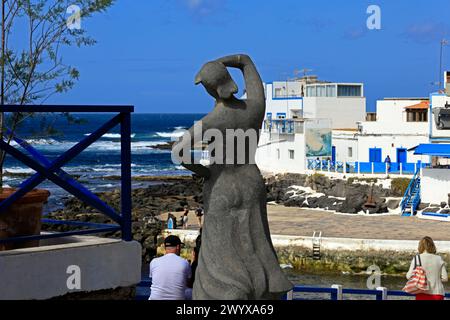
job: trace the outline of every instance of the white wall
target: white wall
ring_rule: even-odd
[[[336,160],[344,162],[353,162],[358,161],[358,141],[355,133],[347,132],[339,132],[333,131],[332,142],[333,146],[335,146],[336,150]],[[352,151],[350,156],[349,154],[349,147]]]
[[[425,168],[422,170],[421,185],[421,201],[424,203],[428,203],[439,204],[442,202],[448,202],[448,195],[450,192],[450,170],[446,169],[435,169]]]
[[[349,133],[345,134],[340,131],[333,131],[333,144],[336,148],[336,160],[339,161],[356,162],[354,161],[369,162],[369,148],[382,148],[382,162],[388,154],[393,162],[397,162],[397,148],[404,148],[409,149],[423,143],[428,143],[428,137],[424,135],[418,136],[407,136],[385,135],[367,135],[353,134]],[[429,156],[414,155],[413,152],[407,152],[407,162],[416,162],[420,160],[425,163],[429,162]],[[348,148],[351,146],[353,158],[348,156]]]
[[[364,121],[366,113],[366,101],[365,97],[304,97],[303,105],[304,115],[305,118],[328,118],[332,119],[332,129],[345,128],[357,128],[357,122]]]
[[[378,136],[367,135],[358,137],[358,160],[361,162],[369,162],[369,148],[382,148],[382,162],[388,154],[393,162],[397,162],[397,148],[404,148],[409,149],[423,143],[428,143],[428,136],[406,136],[384,135]],[[427,156],[414,155],[413,152],[407,152],[407,162],[416,162],[420,160],[423,162],[429,162],[429,157]]]
[[[268,132],[262,132],[260,139],[259,146],[256,153],[256,162],[260,170],[275,173],[284,173],[288,172],[293,173],[303,173],[305,170],[305,142],[303,134],[279,135],[280,139],[270,140]],[[294,159],[289,159],[289,150],[294,150]],[[281,150],[279,159],[277,149]]]
[[[361,131],[356,132],[333,130],[333,144],[336,148],[336,160],[341,161],[354,162],[352,161],[369,162],[369,148],[382,148],[382,162],[388,154],[393,162],[397,162],[397,148],[404,148],[409,149],[423,143],[429,143],[429,126],[428,122],[407,122],[405,107],[414,105],[424,101],[420,99],[414,100],[383,100],[377,101],[377,121],[360,123]],[[429,162],[429,157],[414,155],[413,152],[407,152],[407,162]],[[352,147],[353,151],[353,157],[348,157],[348,147]]]
[[[321,237],[321,248],[329,250],[369,251],[389,251],[406,252],[414,254],[417,250],[418,240],[400,240],[378,239],[337,238]],[[296,247],[304,247],[311,248],[313,239],[312,237],[302,236],[278,235],[271,234],[271,239],[275,248],[281,248],[285,247],[289,248]],[[167,229],[163,231],[164,237],[171,234],[179,236],[182,242],[192,245],[195,245],[195,240],[198,236],[198,231],[177,229],[167,230]],[[435,243],[441,253],[450,253],[450,241],[435,241]]]
[[[377,121],[369,122],[362,122],[361,125],[363,134],[420,134],[428,136],[429,126],[428,122],[407,122],[406,112],[405,107],[418,104],[424,100],[379,100],[377,103]]]
[[[276,118],[277,113],[285,113],[287,118],[292,118],[293,114],[292,110],[303,110],[303,102],[302,98],[295,99],[289,98],[291,99],[273,99],[272,92],[273,84],[266,84],[266,113],[272,113],[272,119]]]
[[[0,300],[40,300],[64,295],[73,292],[86,292],[132,286],[140,282],[141,276],[141,246],[137,241],[126,242],[119,240],[94,237],[78,237],[73,237],[77,242],[0,252]],[[72,275],[67,273],[68,266],[77,265],[80,269],[80,280],[81,290],[71,290],[67,285],[67,280]]]

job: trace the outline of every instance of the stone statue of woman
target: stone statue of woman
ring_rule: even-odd
[[[175,144],[173,152],[187,146],[192,147],[194,141],[201,141],[208,130],[219,130],[225,140],[215,152],[216,159],[209,166],[193,163],[181,162],[186,168],[205,178],[203,194],[205,213],[202,234],[202,243],[192,297],[197,300],[214,299],[242,300],[249,299],[277,299],[292,288],[292,283],[288,281],[281,269],[271,241],[267,217],[265,183],[255,162],[255,155],[259,133],[265,113],[265,95],[262,82],[255,66],[249,56],[241,54],[224,57],[205,64],[195,78],[195,84],[201,83],[209,94],[216,100],[214,109],[196,124]],[[226,139],[227,129],[255,132],[256,140],[251,143],[248,138],[243,149],[233,149],[231,156],[228,144],[235,139]],[[238,99],[234,95],[239,90],[226,67],[241,69],[245,81],[246,93],[245,99]],[[245,152],[243,159],[240,153]]]

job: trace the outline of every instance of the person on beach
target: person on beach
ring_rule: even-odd
[[[196,210],[196,215],[198,222],[199,227],[200,227],[201,229],[202,225],[203,209],[200,207],[199,206]]]
[[[429,237],[425,237],[420,240],[418,247],[419,257],[420,263],[424,270],[427,278],[429,288],[428,293],[416,294],[416,300],[444,300],[445,292],[444,287],[442,282],[448,282],[448,277],[446,269],[446,264],[442,258],[442,257],[436,254],[436,248],[433,240]],[[412,261],[406,276],[408,280],[413,276],[413,272],[416,266],[416,256]]]
[[[168,229],[176,229],[177,227],[177,220],[175,216],[169,212],[168,215],[167,226],[168,224]]]
[[[185,209],[182,219],[182,223],[183,229],[187,229],[187,228],[189,209],[186,205],[185,208]]]
[[[183,244],[179,237],[171,235],[164,239],[165,251],[165,255],[161,257],[153,259],[150,264],[150,270],[149,277],[152,279],[151,292],[149,300],[185,300],[185,293],[191,277],[191,267],[188,261],[180,257],[181,248]]]

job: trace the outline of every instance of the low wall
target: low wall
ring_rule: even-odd
[[[0,300],[39,300],[63,296],[69,294],[76,294],[91,293],[96,291],[132,287],[141,281],[141,246],[137,241],[125,242],[121,240],[82,236],[75,236],[62,239],[57,242],[55,240],[43,242],[40,247],[13,250],[0,252]]]
[[[450,170],[446,169],[439,169],[425,168],[422,170],[421,183],[421,201],[424,203],[428,203],[439,204],[442,202],[448,202],[448,195],[450,192]]]
[[[355,273],[361,273],[366,271],[369,266],[377,265],[383,274],[402,275],[408,270],[412,258],[417,251],[418,241],[414,240],[357,239],[349,238],[322,238],[320,247],[321,249],[321,260],[315,260],[312,256],[312,237],[277,235],[272,235],[271,238],[279,259],[280,264],[291,264],[295,269],[303,271],[321,273],[340,273],[344,272]],[[178,235],[183,242],[188,246],[195,246],[195,240],[198,235],[198,231],[182,230],[174,229],[176,230],[164,230],[163,237],[172,234]],[[435,242],[439,252],[448,263],[450,263],[450,241],[437,241]]]

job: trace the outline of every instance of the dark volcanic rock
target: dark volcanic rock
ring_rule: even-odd
[[[300,196],[296,197],[294,197],[290,198],[284,202],[284,205],[288,207],[301,207],[305,200],[305,198]]]
[[[366,186],[362,185],[363,186],[357,185],[353,185],[347,187],[345,198],[340,209],[340,212],[349,213],[357,213],[361,211],[362,207],[366,202],[368,197],[367,194]]]
[[[426,208],[430,206],[430,203],[420,203],[417,210],[424,210]]]
[[[149,147],[153,149],[166,150],[172,150],[172,149],[174,142],[172,141],[168,142],[167,142],[163,144],[159,144],[154,146]]]
[[[143,260],[147,262],[156,254],[156,237],[165,226],[165,221],[162,221],[157,217],[164,212],[182,212],[187,204],[192,210],[202,204],[202,181],[195,176],[190,179],[168,183],[163,181],[159,184],[150,186],[148,188],[134,189],[132,192],[132,228],[134,240],[140,242],[143,248]],[[99,213],[96,209],[72,197],[65,202],[65,208],[49,214],[48,218],[59,220],[68,220],[101,223],[112,223],[111,219],[104,215]],[[120,212],[120,190],[112,190],[114,191],[96,194],[117,212]],[[72,226],[43,224],[43,230],[54,231],[66,231],[76,229]],[[105,233],[104,236],[111,237],[120,237],[120,232]]]
[[[426,212],[430,212],[435,213],[439,211],[440,210],[442,209],[438,207],[426,207],[428,208],[424,208],[423,211]]]

